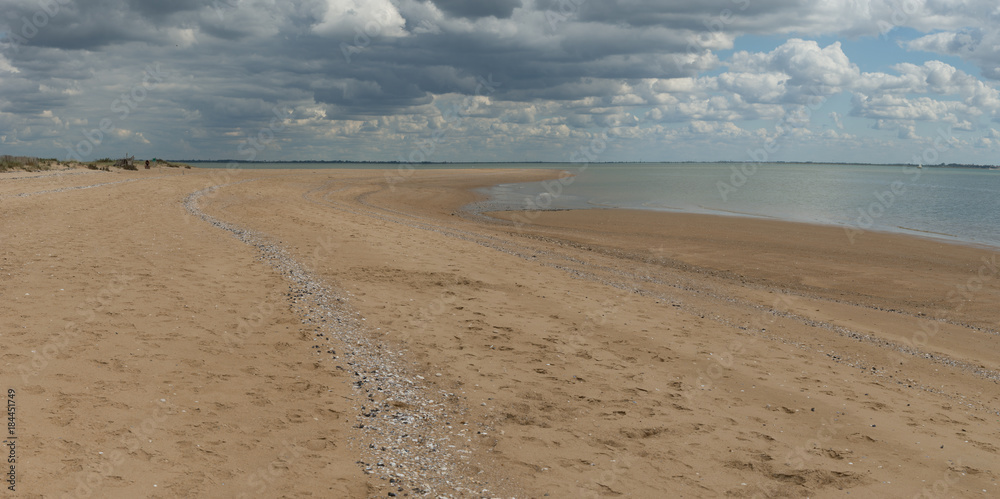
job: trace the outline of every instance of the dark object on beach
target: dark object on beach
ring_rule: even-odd
[[[145,163],[145,169],[150,169],[150,164],[149,160],[146,160]]]
[[[120,159],[115,162],[114,166],[127,170],[137,170],[137,168],[134,164],[134,156],[128,156],[126,152],[126,156]]]

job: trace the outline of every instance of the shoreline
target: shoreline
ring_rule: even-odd
[[[682,210],[623,208],[611,206],[595,206],[591,208],[558,208],[536,209],[485,209],[481,210],[471,209],[467,211],[491,218],[495,221],[511,222],[516,218],[515,214],[527,212],[559,212],[616,211],[624,213],[661,213],[666,215],[715,217],[720,218],[746,219],[777,222],[835,229],[847,232],[852,230],[851,226],[837,223],[823,223],[819,221],[807,221],[781,218],[772,216],[733,212],[734,213],[695,212]],[[890,235],[923,240],[943,244],[967,247],[990,251],[1000,251],[1000,243],[995,244],[966,240],[954,235],[910,228],[897,227],[902,230],[876,229],[853,229],[861,234],[875,234]],[[504,217],[494,217],[493,214],[510,214]]]
[[[584,207],[538,208],[518,207],[504,201],[493,202],[486,193],[487,199],[483,200],[484,208],[472,207],[468,210],[487,216],[491,212],[516,212],[592,210],[616,210],[640,212],[652,212],[683,215],[697,215],[754,219],[755,220],[772,220],[790,223],[839,228],[850,234],[862,235],[866,233],[895,234],[934,240],[946,243],[972,246],[985,249],[1000,250],[1000,241],[992,243],[967,239],[957,235],[923,229],[887,225],[862,228],[853,223],[792,218],[718,209],[703,208],[699,211],[680,208],[626,207],[604,204],[595,204],[590,201],[582,201],[588,206]],[[542,192],[533,196],[536,202]],[[499,187],[503,184],[494,184],[491,189]],[[523,184],[532,184],[538,181],[530,181]]]

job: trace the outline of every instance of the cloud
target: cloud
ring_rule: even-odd
[[[157,20],[162,20],[168,17],[179,13],[196,11],[205,7],[205,2],[198,0],[173,0],[169,2],[165,2],[154,0],[128,0],[125,4],[132,10],[147,18]]]
[[[563,160],[575,144],[611,127],[623,138],[618,153],[645,149],[669,156],[674,147],[705,155],[776,133],[776,124],[795,122],[795,140],[844,141],[853,134],[878,134],[878,140],[909,141],[922,122],[942,122],[963,133],[976,133],[1000,118],[1000,101],[994,83],[935,59],[928,53],[961,57],[983,67],[986,78],[999,60],[993,47],[1000,46],[989,20],[997,14],[989,2],[966,0],[960,9],[928,0],[897,16],[895,3],[882,1],[712,0],[706,2],[517,0],[482,2],[451,0],[221,0],[217,1],[89,0],[50,3],[60,7],[48,13],[33,0],[7,0],[0,33],[0,137],[24,151],[64,152],[104,118],[115,119],[115,130],[101,146],[205,157],[236,157],[240,142],[265,127],[277,108],[286,109],[287,129],[259,157],[286,155],[315,158],[392,159],[411,150],[413,142],[447,129],[447,137],[435,149],[436,159],[503,158],[513,152]],[[863,73],[836,39],[853,38],[883,45],[881,21],[926,32],[903,45],[917,55],[911,64],[881,63]],[[154,85],[141,85],[143,68],[158,62],[169,76]],[[767,35],[754,40],[778,40],[765,49],[748,49],[745,35]],[[700,140],[701,149],[685,149],[685,140]],[[891,135],[866,128],[878,124],[894,131]],[[832,122],[838,129],[817,132]],[[130,95],[141,86],[142,100]]]
[[[313,27],[314,32],[321,35],[346,35],[353,36],[361,34],[369,38],[383,36],[390,37],[401,36],[405,34],[404,27],[405,21],[396,8],[389,0],[326,0],[326,10],[323,14],[321,22]]]
[[[905,45],[911,50],[918,50],[956,56],[974,63],[981,69],[984,76],[996,80],[1000,80],[1000,41],[1000,35],[994,30],[985,31],[978,28],[959,31],[934,33],[911,41]]]
[[[515,8],[521,7],[522,3],[521,0],[494,0],[488,1],[466,0],[432,0],[435,5],[441,10],[455,16],[470,18],[477,18],[491,16],[499,18],[510,18]]]
[[[845,129],[842,121],[842,117],[839,113],[835,112],[830,112],[829,116],[834,123],[837,129],[841,130]]]
[[[742,51],[734,54],[729,65],[730,71],[755,74],[785,75],[784,84],[792,101],[801,102],[810,96],[837,94],[853,84],[859,77],[860,73],[857,66],[850,62],[842,50],[840,42],[836,42],[821,48],[816,41],[797,39],[791,39],[769,53],[753,53]]]
[[[877,119],[898,119],[948,122],[958,129],[972,130],[981,117],[997,118],[1000,114],[1000,92],[995,88],[966,73],[940,61],[928,61],[919,66],[905,62],[892,67],[898,74],[892,75],[884,73],[864,73],[853,86],[854,95],[851,115]],[[925,94],[920,97],[909,97],[915,94]]]
[[[20,71],[16,67],[12,66],[9,60],[2,54],[0,54],[0,73],[17,73]]]
[[[913,139],[917,138],[916,130],[915,126],[911,125],[902,125],[898,127],[898,138],[906,140]]]
[[[731,137],[742,137],[747,135],[747,132],[732,122],[716,122],[694,121],[688,125],[688,131],[693,134],[718,136],[721,135]]]

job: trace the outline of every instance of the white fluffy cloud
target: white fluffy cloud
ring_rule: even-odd
[[[401,36],[405,34],[404,27],[406,22],[397,9],[389,0],[326,0],[326,10],[320,23],[313,28],[315,32],[322,35],[344,35],[373,37],[382,36]]]
[[[920,66],[908,63],[894,65],[897,74],[875,73],[864,73],[854,85],[854,104],[852,113],[857,116],[878,119],[939,121],[951,124],[956,129],[973,130],[983,118],[994,119],[1000,116],[1000,92],[992,86],[954,67],[939,61],[929,61]],[[918,94],[924,94],[919,97],[911,97]]]
[[[768,73],[786,75],[787,86],[804,90],[810,86],[812,92],[828,95],[839,92],[857,80],[859,73],[857,66],[851,63],[843,51],[838,41],[821,48],[816,41],[797,39],[791,39],[769,53],[737,52],[728,66],[734,72],[764,74]]]
[[[0,52],[0,73],[16,73],[20,71],[11,65],[10,61]]]

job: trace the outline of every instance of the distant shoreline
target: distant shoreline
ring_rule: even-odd
[[[748,161],[601,161],[583,162],[561,161],[433,161],[417,162],[395,161],[326,160],[248,161],[229,159],[209,160],[195,159],[170,160],[159,158],[164,164],[179,163],[181,167],[197,164],[254,165],[273,165],[284,164],[307,165],[388,165],[395,168],[401,165],[412,166],[459,165],[578,165],[584,164],[603,165],[669,165],[692,164],[744,164]],[[96,168],[112,166],[114,162],[110,157],[82,163],[75,161],[25,156],[3,156],[17,162],[7,161],[0,164],[0,171],[45,171],[61,167]],[[864,163],[842,162],[792,161],[770,161],[768,162],[751,162],[757,164],[788,165],[836,165],[841,166],[914,167],[1000,170],[1000,165],[957,164],[917,165],[909,163]]]
[[[571,165],[588,164],[603,165],[626,164],[667,165],[684,164],[738,164],[749,163],[744,161],[596,161],[583,163],[567,161],[448,161],[426,162],[384,161],[331,160],[259,161],[246,161],[229,159],[211,160],[194,160],[186,159],[175,161],[188,164],[203,163],[267,164],[334,164],[385,165],[419,165],[423,166],[438,165],[519,165],[532,164],[555,165]],[[790,161],[769,161],[767,162],[752,162],[761,164],[790,165],[827,165],[850,166],[888,166],[942,168],[1000,169],[1000,165],[953,164],[919,165],[907,163],[864,163],[842,162]]]

